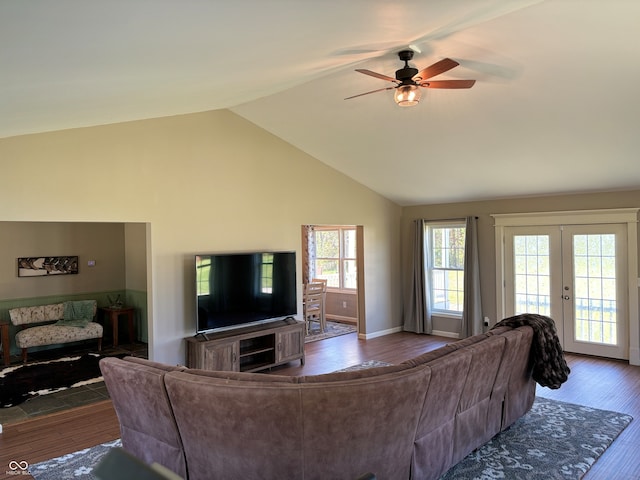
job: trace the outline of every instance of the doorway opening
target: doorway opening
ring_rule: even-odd
[[[353,331],[361,332],[364,327],[363,238],[363,227],[352,225],[302,225],[302,283],[307,284],[316,281],[326,282],[326,291],[324,312],[328,330],[332,330],[337,334],[349,333]]]

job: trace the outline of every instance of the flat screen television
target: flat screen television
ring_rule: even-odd
[[[261,252],[202,254],[195,256],[196,297],[197,305],[197,333],[205,333],[279,320],[297,315],[296,278],[296,253],[287,252]]]

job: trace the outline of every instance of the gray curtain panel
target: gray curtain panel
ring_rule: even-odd
[[[410,276],[407,278],[408,292],[405,297],[404,316],[404,330],[413,332],[430,334],[432,330],[431,314],[426,289],[427,285],[424,242],[425,221],[421,218],[413,222],[414,233],[411,254],[412,255],[411,262]]]
[[[484,332],[483,331],[483,320],[479,266],[477,223],[477,217],[466,217],[466,224],[465,250],[464,271],[464,290],[463,313],[461,327],[460,338],[464,338]]]

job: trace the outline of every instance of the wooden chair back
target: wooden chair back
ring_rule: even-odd
[[[304,320],[307,326],[307,334],[310,330],[311,321],[318,321],[320,326],[321,331],[324,331],[326,326],[325,321],[325,302],[326,282],[311,282],[303,285],[303,310]]]

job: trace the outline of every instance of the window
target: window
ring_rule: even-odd
[[[210,277],[212,265],[211,264],[211,257],[204,257],[196,256],[196,267],[197,277],[196,281],[197,287],[197,296],[205,295],[209,295],[211,293],[210,282]]]
[[[315,272],[315,278],[327,279],[327,287],[339,289],[357,289],[356,256],[356,227],[316,227],[314,232],[316,253],[314,262]]]
[[[428,280],[428,293],[433,312],[459,315],[463,312],[464,290],[464,269],[465,235],[466,231],[465,224],[427,224],[425,232],[425,250]]]
[[[273,294],[273,269],[274,255],[272,254],[263,253],[260,266],[260,290],[262,294]]]

